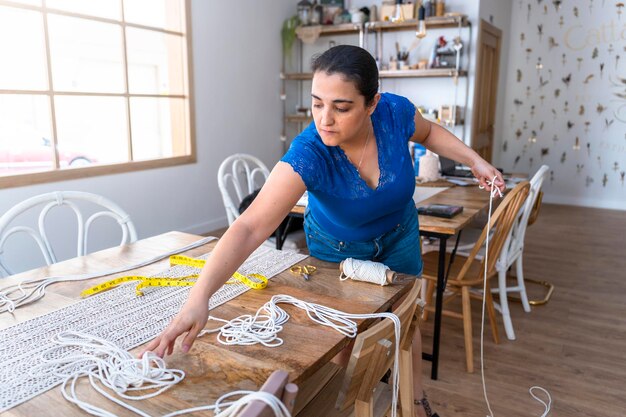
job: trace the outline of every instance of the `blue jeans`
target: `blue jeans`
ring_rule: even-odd
[[[322,229],[307,209],[305,216],[304,226],[307,244],[311,256],[326,261],[338,263],[347,258],[379,262],[388,266],[391,270],[401,273],[420,276],[423,268],[420,243],[418,218],[417,211],[414,205],[408,205],[401,222],[388,232],[369,241],[341,241],[335,238]]]

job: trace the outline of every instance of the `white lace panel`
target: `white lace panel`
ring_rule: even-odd
[[[191,287],[149,287],[143,289],[144,297],[138,297],[135,293],[136,283],[130,282],[58,310],[18,324],[0,331],[0,412],[7,410],[40,394],[61,383],[63,378],[54,375],[52,369],[39,366],[41,353],[52,346],[51,338],[62,331],[69,330],[79,331],[105,339],[124,349],[130,350],[154,338],[165,328],[180,309],[188,295]],[[258,273],[270,278],[308,257],[294,252],[259,247],[238,270],[243,274]],[[211,297],[209,307],[214,308],[249,290],[244,284],[226,284]],[[175,266],[155,275],[161,277],[180,277],[196,273],[197,269],[185,266]],[[208,254],[199,258],[207,259]]]

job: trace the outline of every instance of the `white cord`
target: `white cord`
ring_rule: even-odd
[[[386,271],[390,269],[389,267],[381,263],[369,261],[362,261],[351,258],[347,258],[342,263],[342,271],[340,276],[340,280],[344,281],[349,278],[355,280],[375,283],[381,285],[386,285],[387,283]]]
[[[354,314],[348,313],[321,305],[303,301],[288,295],[275,295],[257,311],[255,315],[244,315],[229,321],[212,317],[210,319],[221,321],[227,324],[218,329],[200,332],[199,337],[205,334],[219,331],[218,338],[219,342],[226,345],[250,345],[258,343],[268,347],[275,347],[283,344],[283,340],[277,336],[282,329],[284,323],[289,319],[289,315],[276,304],[280,303],[291,304],[301,309],[305,310],[310,319],[317,323],[334,329],[348,337],[355,338],[358,331],[357,325],[352,319],[387,318],[394,322],[395,336],[395,357],[392,375],[392,417],[396,416],[399,382],[400,320],[394,313]]]
[[[109,341],[79,332],[67,331],[58,334],[53,341],[57,346],[42,352],[42,364],[33,370],[53,368],[55,375],[65,378],[61,388],[64,398],[89,414],[101,417],[116,417],[113,413],[90,404],[79,399],[76,392],[76,385],[79,378],[86,376],[95,390],[113,402],[143,417],[150,417],[150,415],[111,395],[99,385],[104,386],[120,397],[129,400],[142,400],[156,396],[180,382],[186,374],[180,369],[168,369],[161,358],[148,351],[140,360]],[[235,391],[220,397],[215,404],[181,410],[163,416],[170,417],[206,410],[215,410],[215,417],[235,417],[249,402],[257,400],[262,401],[269,405],[276,417],[290,417],[290,413],[282,402],[271,393],[251,391]],[[236,401],[224,402],[228,397],[244,395]],[[128,393],[147,392],[142,395],[131,395]],[[222,412],[220,407],[228,407]]]
[[[493,197],[494,198],[497,193],[502,199],[503,195],[499,188],[495,186],[495,182],[498,176],[495,176],[492,181],[487,181],[487,184],[491,186],[489,205],[487,228],[485,254],[484,261],[485,267],[484,271],[482,309],[481,322],[480,358],[481,360],[481,375],[484,398],[489,412],[488,417],[494,417],[487,394],[484,367],[484,333],[485,311],[487,288],[487,271],[488,265],[489,243]],[[548,391],[541,387],[537,386],[533,386],[529,390],[530,395],[545,406],[545,410],[541,417],[546,417],[549,413],[551,405],[551,397]],[[547,404],[532,393],[532,389],[539,389],[547,394],[549,401]],[[478,188],[484,189],[483,185]]]
[[[68,281],[80,281],[108,275],[116,274],[133,269],[139,268],[176,254],[201,246],[218,238],[209,236],[199,240],[182,248],[177,249],[131,266],[124,266],[109,270],[82,274],[62,276],[52,276],[39,279],[26,280],[18,284],[5,287],[0,290],[0,314],[6,312],[12,313],[17,308],[34,302],[44,297],[46,287],[51,284]]]

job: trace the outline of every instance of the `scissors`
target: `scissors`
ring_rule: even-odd
[[[311,265],[295,265],[290,268],[291,272],[297,275],[302,275],[305,280],[309,280],[310,276],[310,274],[313,274],[317,269],[315,266]]]

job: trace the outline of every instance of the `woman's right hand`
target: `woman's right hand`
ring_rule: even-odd
[[[184,333],[186,334],[182,342],[182,349],[183,353],[187,353],[193,344],[197,336],[205,326],[209,316],[208,301],[204,296],[197,299],[190,297],[176,316],[164,331],[147,345],[140,355],[141,358],[146,352],[151,351],[162,358],[166,355],[172,354],[176,340]]]

